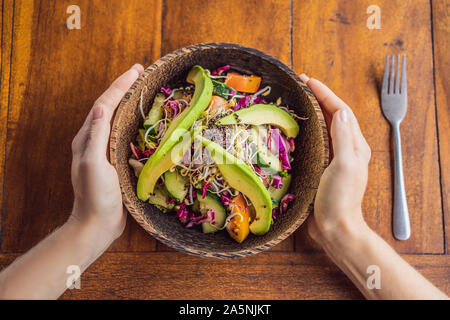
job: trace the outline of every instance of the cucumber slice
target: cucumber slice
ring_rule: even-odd
[[[184,94],[184,90],[180,89],[174,89],[175,93],[174,91],[173,99],[175,100],[182,99]]]
[[[200,204],[197,198],[196,199],[195,197],[194,202],[192,206],[192,209],[193,211],[198,213],[199,211],[200,213]]]
[[[144,140],[145,130],[141,129],[139,129],[139,132],[136,139],[138,149],[142,152],[145,150],[145,144]]]
[[[278,203],[279,203],[288,190],[291,182],[292,177],[289,173],[284,177],[282,177],[282,186],[279,190],[271,186],[269,187],[268,191],[272,199]]]
[[[256,162],[260,167],[269,171],[273,174],[281,172],[281,162],[278,156],[270,151],[267,146],[267,140],[269,137],[267,130],[262,126],[252,126],[250,130],[250,135],[252,136],[252,140],[256,145]],[[276,149],[274,143],[272,143],[272,149]]]
[[[185,197],[186,196],[188,191],[187,184],[187,178],[181,175],[178,171],[179,170],[176,170],[172,172],[167,170],[164,174],[164,179],[167,190],[171,196],[179,202],[182,202]]]
[[[267,150],[265,151],[260,149],[257,153],[257,163],[261,168],[266,169],[272,173],[273,174],[275,174],[281,172],[282,168],[281,167],[281,163],[278,157]]]
[[[198,196],[197,200],[198,199],[200,207],[200,211],[205,215],[210,208],[214,211],[214,219],[212,223],[208,222],[202,223],[203,233],[212,233],[216,232],[221,228],[222,228],[225,223],[226,217],[226,211],[224,207],[218,198],[218,197],[213,194],[209,193],[206,194],[205,198],[200,197],[202,193],[200,189],[197,192]]]
[[[260,149],[262,145],[266,145],[268,135],[267,131],[265,127],[261,125],[262,126],[251,126],[250,130],[250,134],[258,149]]]
[[[152,140],[150,136],[147,137],[147,141],[144,140],[146,131],[143,129],[139,129],[139,133],[136,140],[138,149],[143,152],[146,148],[155,148],[156,146],[155,141]]]
[[[169,199],[169,195],[166,189],[159,186],[155,187],[154,193],[150,194],[149,199],[149,203],[150,203],[156,206],[163,211],[165,211],[170,210],[174,208],[174,203],[168,204]]]
[[[163,115],[163,111],[162,107],[164,103],[165,95],[162,93],[158,93],[155,97],[150,111],[147,118],[144,123],[144,127],[146,130],[152,126],[158,121],[163,118],[162,117]],[[155,135],[156,131],[155,128],[153,128],[151,133]]]

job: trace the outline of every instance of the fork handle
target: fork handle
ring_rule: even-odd
[[[401,240],[407,240],[410,236],[411,231],[410,228],[410,222],[407,202],[405,188],[403,172],[402,159],[401,139],[400,132],[400,122],[393,124],[395,155],[394,159],[395,165],[394,199],[393,208],[393,233],[396,239]]]

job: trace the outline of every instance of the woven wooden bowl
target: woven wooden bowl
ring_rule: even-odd
[[[153,236],[167,245],[183,252],[209,258],[234,258],[246,256],[264,251],[288,237],[304,222],[311,210],[315,194],[322,172],[328,164],[328,141],[327,130],[321,110],[316,100],[308,88],[290,68],[274,58],[257,50],[234,44],[220,43],[210,43],[190,46],[178,50],[163,57],[147,68],[122,99],[114,120],[110,142],[110,158],[118,173],[122,190],[124,204],[130,213],[143,228]],[[267,100],[272,101],[281,96],[283,101],[296,111],[297,115],[308,117],[308,120],[300,122],[300,133],[296,139],[290,192],[296,194],[296,200],[290,205],[290,209],[277,218],[268,233],[263,236],[250,235],[241,245],[229,237],[226,231],[209,234],[204,234],[196,228],[187,229],[170,213],[163,213],[150,204],[142,202],[137,198],[136,189],[137,180],[128,164],[131,153],[129,145],[135,138],[139,129],[143,125],[139,109],[139,101],[144,85],[149,89],[143,92],[144,112],[148,112],[150,104],[161,86],[170,87],[183,83],[189,70],[196,64],[212,70],[218,67],[229,64],[234,69],[243,73],[261,75],[263,80],[262,86],[269,85],[273,88]]]

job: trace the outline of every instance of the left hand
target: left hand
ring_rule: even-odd
[[[109,162],[107,158],[107,149],[110,133],[110,123],[115,110],[124,94],[144,70],[142,65],[136,64],[114,81],[110,87],[96,100],[83,125],[72,142],[72,151],[73,155],[71,173],[75,199],[72,214],[69,220],[93,227],[102,235],[112,242],[122,234],[126,223],[126,215],[122,203],[122,199],[118,176],[116,170]]]

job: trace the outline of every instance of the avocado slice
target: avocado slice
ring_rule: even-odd
[[[156,183],[159,177],[165,172],[171,169],[175,165],[180,162],[183,156],[190,147],[192,142],[191,136],[188,132],[184,137],[182,141],[179,142],[156,163],[151,168],[144,171],[151,158],[147,162],[141,172],[139,176],[137,187],[137,194],[139,198],[143,201],[147,201],[150,195],[153,191]],[[145,189],[151,186],[151,191],[147,191],[150,189]]]
[[[137,187],[137,194],[139,199],[143,201],[147,201],[150,193],[152,193],[156,182],[158,178],[165,171],[160,171],[169,165],[160,162],[169,162],[173,165],[174,162],[170,160],[170,151],[175,144],[178,143],[183,134],[188,130],[204,111],[208,105],[212,97],[213,86],[211,80],[204,70],[201,66],[196,65],[192,68],[187,77],[187,82],[195,84],[195,91],[189,106],[184,109],[182,113],[177,116],[172,122],[161,140],[159,147],[146,163],[139,177]],[[169,159],[162,160],[169,154]]]
[[[250,224],[250,231],[256,235],[263,235],[269,230],[272,220],[272,202],[269,193],[262,182],[259,178],[248,165],[225,150],[219,145],[198,135],[195,138],[200,140],[205,147],[209,150],[212,158],[216,163],[221,173],[230,186],[244,194],[250,200],[254,207],[256,212],[255,220]]]
[[[286,111],[274,105],[258,104],[245,108],[241,109],[229,115],[222,118],[215,123],[219,125],[240,124],[238,123],[255,125],[270,124],[279,127],[288,138],[295,138],[299,132],[299,126],[295,119]]]
[[[183,110],[183,112],[176,117],[171,123],[167,131],[162,138],[160,145],[175,139],[176,137],[175,133],[180,129],[184,129],[179,136],[183,135],[184,130],[188,130],[192,125],[201,115],[210,103],[212,97],[213,87],[212,81],[201,66],[196,65],[192,68],[187,77],[186,82],[195,84],[195,90],[189,106]]]

